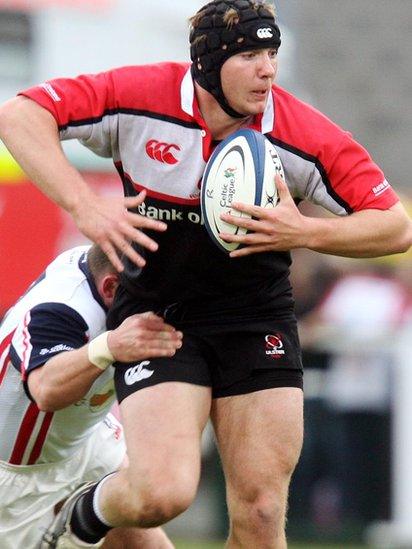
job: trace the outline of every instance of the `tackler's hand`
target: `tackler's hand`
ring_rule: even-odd
[[[173,356],[178,349],[182,346],[182,340],[183,334],[170,325],[165,323],[163,319],[152,312],[145,312],[147,313],[133,315],[125,319],[119,327],[109,333],[107,341],[110,351],[117,361],[126,363],[150,358],[168,356]]]

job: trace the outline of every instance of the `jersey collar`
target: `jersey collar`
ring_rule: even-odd
[[[91,292],[94,298],[100,305],[104,311],[108,310],[104,302],[97,289],[94,279],[87,262],[87,252],[84,252],[80,257],[78,263],[79,268],[85,276],[89,285]]]

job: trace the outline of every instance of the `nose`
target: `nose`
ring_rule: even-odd
[[[276,60],[272,57],[270,53],[262,52],[259,57],[258,72],[260,77],[263,77],[273,79],[276,73]]]

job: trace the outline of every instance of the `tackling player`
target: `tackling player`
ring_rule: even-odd
[[[96,480],[118,468],[126,456],[122,426],[109,411],[115,399],[112,362],[117,359],[137,362],[154,355],[171,356],[180,345],[180,335],[153,313],[129,317],[115,331],[105,332],[107,308],[111,303],[118,284],[118,274],[98,246],[83,246],[65,252],[55,259],[7,314],[0,328],[0,545],[2,549],[20,548],[37,549],[44,533],[53,518],[55,506],[83,482]],[[115,530],[107,536],[107,547],[171,548],[171,544],[160,529],[144,530],[133,529]]]

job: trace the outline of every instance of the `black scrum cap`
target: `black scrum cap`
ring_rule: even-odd
[[[230,116],[239,118],[243,116],[230,107],[223,93],[220,74],[223,63],[230,57],[243,51],[266,48],[278,49],[281,43],[281,35],[273,14],[256,0],[214,0],[204,6],[197,12],[203,14],[197,26],[191,28],[190,37],[192,68],[192,74],[195,81],[214,96],[221,106]],[[233,8],[237,13],[234,24],[227,24],[224,19],[225,14]]]

